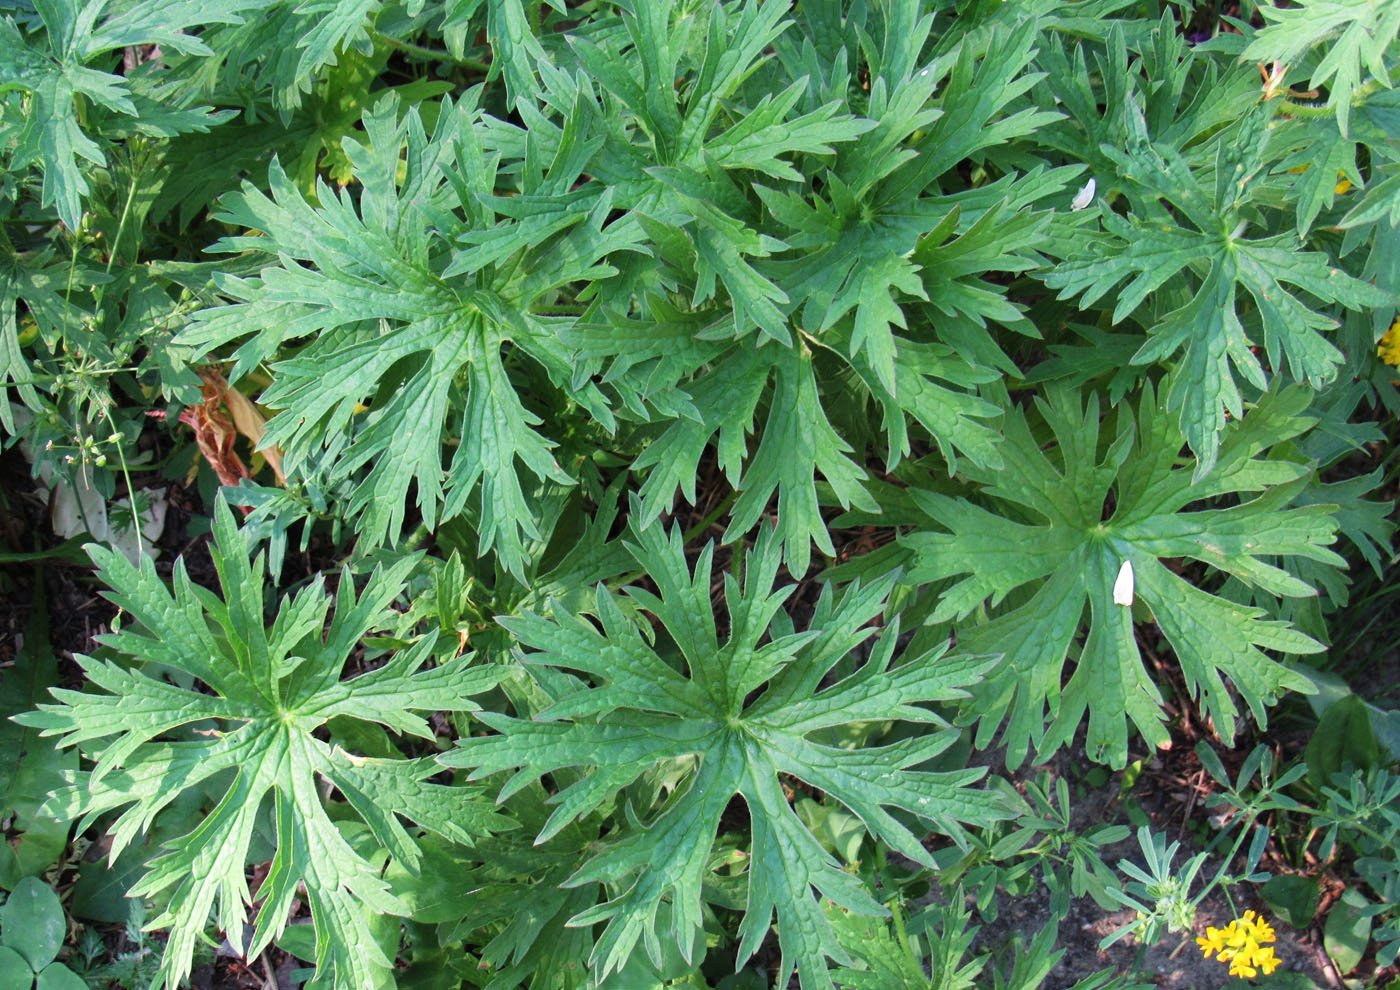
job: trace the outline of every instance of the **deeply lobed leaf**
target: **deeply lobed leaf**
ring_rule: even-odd
[[[499,794],[502,801],[545,777],[576,767],[585,771],[549,799],[555,808],[535,841],[544,844],[660,762],[687,759],[693,765],[664,806],[644,821],[633,816],[566,881],[569,887],[605,882],[618,892],[610,899],[572,917],[571,926],[606,922],[589,962],[599,978],[622,967],[639,941],[658,965],[665,941],[689,958],[701,921],[703,889],[722,814],[736,795],[744,800],[752,826],[747,875],[748,903],[740,929],[739,964],[755,952],[776,912],[782,960],[779,981],[795,967],[805,987],[831,986],[825,958],[849,961],[812,891],[860,914],[883,912],[858,880],[843,872],[791,808],[781,781],[793,778],[851,809],[875,838],[920,863],[933,864],[916,831],[933,828],[961,842],[964,823],[984,824],[1012,813],[999,796],[970,788],[982,769],[937,772],[912,769],[943,751],[957,735],[930,704],[961,698],[991,661],[932,652],[893,663],[898,623],[885,629],[853,672],[824,687],[825,675],[876,631],[867,625],[883,608],[892,580],[822,595],[808,632],[794,634],[773,623],[789,589],[771,590],[780,562],[779,538],[767,528],[744,561],[744,582],[724,576],[727,634],[722,637],[709,603],[712,547],[705,549],[691,571],[678,534],[653,526],[638,533],[631,552],[656,584],[657,593],[629,587],[619,600],[600,586],[593,609],[598,626],[556,605],[549,614],[529,613],[500,620],[530,651],[526,664],[576,675],[533,720],[481,713],[497,735],[472,740],[440,759],[447,766],[471,768],[473,779],[513,770]],[[856,722],[890,718],[927,724],[933,731],[899,742],[852,750],[825,743],[828,730]],[[657,618],[666,646],[636,614],[639,608]],[[670,926],[662,931],[655,919],[661,903],[670,903]]]
[[[1141,660],[1134,621],[1152,619],[1173,650],[1189,688],[1224,739],[1234,738],[1238,694],[1260,725],[1266,724],[1268,706],[1283,690],[1310,691],[1308,679],[1262,651],[1302,654],[1320,651],[1322,644],[1255,609],[1218,596],[1182,574],[1182,562],[1194,561],[1274,596],[1314,596],[1316,590],[1271,562],[1296,557],[1334,566],[1345,563],[1331,549],[1338,524],[1328,507],[1317,503],[1287,507],[1311,472],[1309,465],[1260,455],[1307,428],[1308,391],[1298,387],[1265,395],[1249,413],[1225,432],[1218,461],[1201,479],[1177,462],[1184,438],[1145,386],[1136,415],[1122,406],[1111,442],[1100,444],[1098,400],[1059,387],[1035,404],[1055,442],[1044,450],[1025,414],[1013,411],[1006,421],[1006,452],[1015,452],[1016,472],[975,473],[986,501],[978,503],[925,490],[912,492],[915,503],[938,526],[901,539],[915,556],[907,581],[950,581],[930,620],[963,620],[982,606],[1012,602],[984,622],[967,624],[959,631],[959,644],[972,651],[1004,655],[1006,661],[975,688],[970,714],[980,722],[978,745],[987,745],[1004,720],[1008,766],[1020,764],[1032,744],[1041,755],[1069,742],[1087,714],[1089,756],[1121,767],[1128,757],[1127,721],[1154,745],[1168,743],[1161,696]],[[1125,605],[1113,591],[1124,564],[1130,565],[1134,588]],[[1225,495],[1240,499],[1233,507],[1192,508],[1193,504]],[[1076,659],[1069,681],[1061,684],[1065,661]]]
[[[230,511],[221,499],[216,507],[214,557],[223,596],[197,589],[179,564],[172,595],[146,558],[135,568],[119,553],[93,544],[88,549],[112,598],[136,623],[102,639],[125,663],[79,658],[96,691],[53,690],[57,702],[18,718],[64,746],[80,745],[98,757],[92,770],[72,777],[69,789],[51,798],[52,810],[92,821],[100,814],[121,809],[112,827],[114,857],[183,794],[202,786],[221,796],[197,827],[167,843],[132,889],[132,896],[163,895],[166,907],[151,925],[170,930],[160,974],[172,989],[188,974],[195,945],[212,913],[233,944],[244,945],[245,905],[254,903],[245,876],[254,829],[270,799],[277,850],[261,888],[249,953],[255,956],[284,929],[299,889],[309,900],[316,936],[318,986],[377,986],[392,961],[373,946],[365,911],[405,913],[372,863],[349,844],[318,790],[318,778],[340,791],[380,844],[411,871],[419,861],[416,842],[399,817],[460,843],[511,826],[469,790],[428,782],[436,766],[429,760],[359,758],[313,734],[336,716],[378,723],[396,731],[432,737],[418,711],[472,711],[470,696],[490,690],[503,676],[500,668],[471,666],[468,654],[428,668],[432,637],[398,653],[381,666],[342,681],[349,654],[366,634],[386,623],[414,560],[411,556],[375,573],[357,596],[349,572],[342,572],[333,614],[319,582],[284,602],[270,629],[262,615],[262,565],[250,563]],[[170,684],[161,671],[203,686]]]

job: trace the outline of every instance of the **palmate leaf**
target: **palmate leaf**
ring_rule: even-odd
[[[605,41],[571,43],[590,80],[543,71],[549,106],[596,116],[605,143],[587,171],[610,184],[617,206],[635,211],[657,263],[618,293],[599,289],[600,306],[569,333],[581,359],[578,381],[596,370],[621,419],[644,420],[637,433],[649,443],[632,465],[643,473],[640,526],[650,525],[679,493],[691,498],[696,465],[713,445],[721,469],[740,492],[725,539],[750,531],[776,496],[785,561],[794,574],[806,571],[813,549],[833,552],[817,497],[819,478],[842,508],[872,509],[865,463],[849,427],[830,416],[829,377],[813,370],[836,359],[849,368],[840,385],[882,412],[890,470],[928,433],[953,470],[963,456],[984,465],[1000,464],[993,421],[1000,410],[977,391],[1013,365],[985,332],[988,321],[1029,325],[988,276],[1034,268],[1049,219],[1030,204],[1059,192],[1078,169],[1037,169],[1034,177],[1011,176],[974,191],[942,193],[959,163],[991,146],[1019,139],[1056,114],[1028,105],[1036,32],[1030,20],[990,32],[945,60],[922,63],[933,19],[902,5],[883,6],[846,39],[845,65],[867,62],[872,72],[865,119],[846,113],[854,84],[838,75],[815,86],[803,39],[783,20],[784,4],[713,4],[705,31],[690,14],[671,19],[673,4],[644,5]],[[557,123],[530,119],[528,138],[552,149]],[[779,65],[762,59],[769,40],[779,54]]]
[[[500,77],[505,83],[508,106],[515,107],[536,89],[534,66],[537,61],[548,56],[533,32],[522,0],[450,0],[445,5],[443,29],[444,38],[450,51],[460,59],[465,53],[467,39],[480,25],[472,20],[484,3],[486,8],[485,35],[491,47],[491,78]],[[561,13],[567,10],[562,0],[547,0]]]
[[[1117,163],[1107,154],[1107,149],[1122,149],[1135,141],[1139,108],[1155,141],[1181,150],[1197,145],[1221,128],[1238,120],[1241,108],[1256,101],[1260,79],[1254,67],[1226,68],[1187,42],[1172,12],[1165,12],[1157,23],[1138,21],[1135,26],[1151,28],[1140,33],[1130,21],[1108,20],[1102,47],[1081,43],[1078,31],[1071,32],[1069,45],[1054,35],[1042,44],[1036,60],[1045,77],[1038,85],[1042,100],[1050,100],[1066,114],[1063,120],[1037,132],[1035,140],[1064,154],[1069,161],[1082,161],[1089,165],[1100,195],[1109,198],[1120,188],[1136,204],[1147,205],[1148,198],[1130,184],[1119,184]]]
[[[886,408],[892,465],[907,447],[901,435],[905,424],[888,413],[900,408],[905,419],[927,422],[917,399],[929,377],[913,383],[904,352],[933,342],[918,324],[931,324],[935,334],[952,318],[981,328],[990,320],[1014,325],[1024,318],[997,288],[977,278],[987,272],[1018,272],[1039,262],[1034,250],[1048,218],[1034,213],[1010,202],[1013,182],[999,182],[971,197],[937,194],[946,172],[988,146],[1017,139],[1059,115],[1017,106],[1038,75],[1027,71],[1034,55],[1035,24],[1023,21],[1007,32],[988,32],[982,43],[966,45],[954,58],[918,68],[918,58],[932,18],[906,25],[892,10],[881,47],[867,46],[866,57],[881,68],[871,87],[870,114],[876,126],[842,148],[821,192],[756,189],[781,226],[778,234],[796,251],[774,265],[785,293],[801,303],[792,316],[805,331],[835,345]],[[949,397],[959,408],[934,436],[953,465],[955,449],[982,462],[991,454],[984,425],[969,417],[996,415],[992,408],[967,395]],[[1057,192],[1073,170],[1063,170],[1039,195]]]
[[[1357,161],[1358,140],[1343,137],[1334,119],[1297,118],[1281,128],[1278,140],[1297,148],[1274,168],[1276,172],[1296,172],[1292,190],[1297,202],[1297,228],[1300,234],[1306,234],[1323,208],[1331,208],[1338,197],[1339,178],[1358,186],[1363,183]],[[1367,137],[1380,137],[1373,133]]]
[[[358,43],[367,42],[373,16],[381,6],[379,0],[304,0],[296,8],[295,13],[303,17],[306,29],[296,42],[296,48],[300,50],[293,83],[301,89],[309,89],[312,78],[322,67],[337,60],[337,52]]]
[[[1352,206],[1355,200],[1373,193],[1380,182],[1385,163],[1400,159],[1400,148],[1394,140],[1396,111],[1400,108],[1400,90],[1387,90],[1374,95],[1354,109],[1348,135],[1343,135],[1334,118],[1297,117],[1279,126],[1270,140],[1291,153],[1274,167],[1274,171],[1291,173],[1293,180],[1291,194],[1296,199],[1297,227],[1300,233],[1306,233],[1322,210],[1332,208],[1334,204]],[[1359,149],[1364,146],[1371,157],[1369,175],[1363,174]],[[1389,192],[1382,190],[1379,197],[1389,206],[1393,198],[1393,187]]]
[[[247,12],[269,4],[272,0],[220,0],[216,2],[145,2],[123,5],[107,13],[108,2],[77,3],[73,0],[55,0],[35,5],[46,29],[43,40],[26,36],[8,16],[0,20],[0,89],[18,88],[30,92],[35,103],[19,133],[11,168],[38,162],[43,171],[42,206],[55,206],[62,222],[75,231],[81,222],[83,198],[90,190],[80,159],[98,167],[107,161],[101,148],[84,127],[74,100],[83,97],[112,112],[136,118],[141,115],[126,79],[88,64],[115,61],[114,52],[126,46],[157,44],[172,54],[209,55],[212,51],[197,37],[184,32],[199,25],[239,23]],[[203,130],[232,116],[230,111],[214,113],[207,106],[184,113],[163,115],[163,121],[179,130]]]
[[[594,608],[599,626],[555,606],[551,615],[529,614],[499,619],[531,652],[525,662],[584,677],[530,721],[493,713],[480,716],[497,732],[439,758],[449,766],[473,768],[472,779],[515,769],[501,790],[501,801],[546,776],[577,766],[587,771],[548,799],[556,807],[535,840],[542,844],[662,761],[687,758],[695,762],[666,804],[647,816],[641,808],[568,881],[568,886],[607,883],[612,899],[574,916],[573,926],[606,922],[589,961],[598,980],[624,965],[639,941],[658,964],[664,938],[690,959],[693,934],[701,928],[702,887],[721,816],[735,794],[744,799],[752,823],[747,908],[740,929],[739,964],[759,948],[775,911],[782,956],[778,984],[796,967],[804,987],[830,987],[825,958],[849,962],[812,890],[847,909],[872,916],[883,911],[868,891],[824,850],[784,797],[779,775],[795,778],[849,807],[881,843],[922,864],[933,865],[917,834],[885,808],[898,808],[959,841],[963,823],[985,823],[1011,814],[1000,798],[969,786],[984,769],[932,772],[907,769],[946,749],[958,733],[924,703],[966,697],[963,688],[989,666],[987,658],[945,657],[941,649],[891,666],[899,626],[887,626],[855,672],[822,689],[823,676],[874,632],[866,623],[881,613],[892,580],[852,586],[838,597],[827,587],[806,633],[774,622],[789,589],[771,590],[780,562],[779,540],[766,528],[745,560],[743,584],[728,574],[724,579],[729,635],[721,640],[710,602],[712,544],[689,570],[679,534],[654,525],[642,531],[631,552],[657,585],[658,594],[630,587],[621,603],[600,586]],[[876,718],[926,723],[931,731],[890,745],[848,750],[824,742],[828,729]],[[623,604],[654,615],[680,656],[669,662],[649,626],[624,614]],[[669,900],[672,924],[661,932],[655,919],[661,902]]]
[[[362,910],[404,913],[376,868],[351,848],[324,805],[317,778],[339,791],[381,846],[410,870],[416,870],[419,852],[400,815],[455,842],[511,827],[471,790],[429,783],[436,766],[429,760],[361,758],[319,739],[314,732],[335,717],[377,722],[396,732],[432,739],[431,729],[417,711],[472,710],[471,697],[495,686],[503,668],[471,667],[469,655],[427,668],[434,636],[349,680],[340,680],[346,660],[366,633],[394,622],[388,604],[402,592],[413,556],[375,572],[357,596],[349,572],[342,573],[332,619],[326,623],[331,601],[320,580],[284,602],[270,628],[263,621],[262,562],[250,563],[230,511],[220,498],[215,509],[213,558],[220,577],[222,599],[192,584],[180,561],[171,593],[146,557],[136,569],[121,554],[92,544],[89,549],[112,600],[136,622],[101,640],[117,652],[199,682],[206,690],[180,686],[141,666],[78,658],[97,693],[54,689],[55,703],[17,719],[101,756],[94,767],[51,801],[54,812],[85,816],[84,827],[105,812],[124,809],[113,824],[113,858],[183,793],[203,785],[223,788],[223,796],[196,828],[168,843],[130,893],[166,896],[166,909],[151,925],[170,929],[160,976],[171,989],[184,979],[211,912],[233,945],[243,945],[249,844],[266,799],[271,795],[277,847],[263,886],[249,951],[254,956],[285,928],[294,897],[308,900],[316,932],[317,986],[357,990],[378,985],[391,961],[375,948]]]
[[[1370,88],[1391,88],[1391,70],[1386,63],[1387,49],[1393,50],[1400,33],[1400,6],[1368,0],[1306,0],[1296,6],[1287,8],[1264,4],[1257,10],[1270,23],[1258,32],[1240,56],[1241,61],[1263,61],[1294,65],[1312,48],[1325,43],[1326,51],[1314,65],[1308,84],[1309,88],[1327,87],[1327,106],[1334,108],[1340,133],[1347,137],[1353,100],[1362,83],[1363,72],[1371,74]]]
[[[259,16],[211,28],[200,36],[211,50],[208,64],[192,72],[183,66],[179,74],[185,83],[197,89],[216,79],[224,93],[238,93],[242,104],[254,93],[277,109],[283,125],[295,128],[328,124],[305,99],[314,105],[316,87],[329,79],[328,66],[344,66],[347,60],[373,60],[402,43],[399,32],[416,29],[414,22],[388,16],[383,0],[242,0],[243,7],[257,7]],[[276,141],[285,148],[296,141],[280,141],[277,127],[250,114],[260,129],[243,137],[242,158],[251,142],[256,148]],[[378,32],[380,28],[396,36],[391,39]],[[185,0],[185,5],[200,6],[195,0]],[[336,95],[344,97],[348,92],[342,88]],[[216,192],[225,191],[222,182]]]
[[[1071,740],[1087,712],[1089,756],[1121,767],[1127,759],[1127,721],[1152,745],[1168,741],[1160,694],[1142,664],[1134,634],[1134,619],[1153,619],[1179,662],[1189,689],[1224,740],[1234,738],[1238,694],[1262,726],[1270,703],[1284,690],[1309,691],[1309,681],[1262,650],[1294,654],[1318,652],[1322,646],[1283,622],[1266,620],[1262,610],[1224,599],[1178,573],[1175,560],[1194,560],[1273,596],[1301,597],[1317,592],[1270,561],[1302,558],[1336,567],[1345,561],[1326,547],[1335,540],[1334,505],[1312,504],[1288,507],[1311,472],[1308,465],[1260,456],[1271,446],[1306,430],[1309,393],[1299,386],[1268,395],[1224,433],[1219,460],[1198,482],[1178,461],[1183,436],[1145,385],[1136,418],[1125,403],[1113,441],[1101,450],[1097,396],[1082,401],[1075,392],[1055,387],[1036,406],[1056,441],[1047,451],[1022,412],[1007,415],[1004,455],[1016,470],[995,473],[969,468],[991,507],[915,489],[912,498],[938,526],[900,539],[915,555],[908,582],[951,580],[930,621],[957,620],[1015,594],[1012,605],[959,629],[959,647],[1004,656],[1006,661],[974,688],[979,745],[987,745],[1004,720],[1008,765],[1019,765],[1031,744],[1042,755]],[[1114,589],[1124,563],[1131,565],[1136,590],[1133,606],[1116,603]],[[1238,495],[1234,506],[1187,510],[1194,502]],[[1068,656],[1077,658],[1072,676],[1062,685],[1062,673]]]
[[[1300,251],[1292,234],[1247,238],[1242,235],[1254,211],[1246,211],[1262,168],[1268,113],[1255,109],[1219,141],[1209,195],[1180,153],[1167,146],[1148,143],[1143,115],[1129,107],[1136,141],[1127,151],[1105,147],[1102,151],[1117,163],[1121,179],[1146,193],[1151,216],[1124,218],[1106,210],[1101,218],[1109,237],[1082,241],[1082,250],[1048,271],[1043,280],[1063,298],[1081,295],[1081,305],[1090,306],[1125,281],[1111,317],[1116,324],[1134,312],[1167,283],[1191,271],[1192,295],[1186,303],[1155,317],[1147,340],[1132,359],[1135,365],[1170,359],[1180,352],[1181,373],[1174,376],[1165,397],[1167,409],[1178,411],[1181,430],[1198,460],[1196,478],[1204,477],[1213,465],[1228,417],[1238,418],[1244,410],[1236,373],[1260,391],[1268,388],[1268,375],[1251,345],[1260,341],[1275,374],[1286,364],[1292,378],[1319,388],[1333,379],[1344,355],[1321,333],[1338,325],[1299,294],[1355,310],[1390,303],[1391,295],[1338,269],[1322,252]],[[1253,304],[1256,340],[1250,339],[1240,316],[1246,311],[1245,293]],[[1160,197],[1177,209],[1170,214],[1155,204]]]
[[[968,952],[980,928],[971,923],[972,915],[959,895],[944,906],[928,906],[907,925],[902,915],[893,916],[891,924],[860,917],[835,909],[828,912],[842,942],[863,965],[860,969],[844,968],[834,973],[844,990],[974,990],[987,961],[985,956],[967,960]],[[924,938],[907,933],[913,921],[923,922]],[[927,942],[927,973],[925,969],[925,938]]]
[[[574,973],[580,979],[594,942],[592,927],[569,926],[570,918],[598,904],[597,885],[566,886],[568,879],[598,848],[601,818],[569,824],[544,845],[533,844],[531,840],[550,814],[545,790],[536,784],[514,795],[506,809],[524,830],[482,838],[472,850],[480,865],[473,873],[472,882],[480,885],[471,898],[471,912],[460,920],[454,934],[476,931],[482,965],[492,972],[485,990],[516,990],[520,987],[556,985],[560,973]]]
[[[258,93],[263,108],[269,100],[285,127],[314,126],[319,122],[304,102],[329,64],[343,65],[345,57],[366,58],[372,53],[369,31],[382,4],[377,0],[352,0],[338,5],[320,0],[275,0],[243,23],[212,28],[202,36],[213,50],[206,78],[219,78],[226,92]],[[235,146],[241,159],[253,149],[279,139],[277,126],[253,117],[260,130],[243,138],[244,144]],[[225,191],[232,182],[220,182],[216,194]],[[304,117],[292,114],[298,108],[308,111]],[[190,77],[188,83],[198,85],[198,77]],[[266,165],[265,153],[257,165]]]
[[[444,101],[430,137],[415,108],[398,121],[398,101],[390,96],[363,119],[371,148],[347,139],[344,145],[362,189],[358,200],[320,188],[320,207],[309,203],[274,162],[270,198],[250,187],[227,199],[223,220],[266,234],[225,239],[223,249],[265,251],[281,260],[253,280],[227,279],[223,287],[238,303],[199,313],[199,322],[179,339],[204,351],[243,338],[234,375],[244,373],[289,341],[315,334],[317,339],[274,367],[276,379],[260,401],[282,411],[270,421],[264,442],[283,446],[285,470],[294,473],[329,449],[336,478],[367,469],[348,508],[362,537],[377,544],[398,534],[411,484],[426,523],[457,516],[478,496],[480,549],[495,549],[506,570],[524,574],[525,541],[538,533],[517,461],[540,481],[570,482],[550,452],[554,444],[536,430],[541,418],[522,404],[505,359],[524,355],[565,384],[573,371],[557,338],[570,320],[536,318],[528,309],[537,298],[566,282],[604,277],[611,271],[597,259],[634,246],[641,234],[635,224],[605,224],[608,199],[581,209],[566,193],[578,175],[579,159],[565,151],[534,187],[515,197],[495,196],[496,162],[478,144],[472,107]],[[456,453],[444,469],[443,450],[452,430],[459,437]],[[587,383],[570,394],[587,404],[600,396]],[[589,410],[603,419],[608,412],[595,402]]]

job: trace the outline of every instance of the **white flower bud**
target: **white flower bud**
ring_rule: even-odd
[[[1071,211],[1078,211],[1087,208],[1092,202],[1094,198],[1096,190],[1096,180],[1091,177],[1074,198],[1071,204]]]

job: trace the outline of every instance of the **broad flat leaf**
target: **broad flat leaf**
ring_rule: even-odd
[[[32,983],[34,973],[26,959],[18,952],[6,945],[0,945],[0,980],[4,980],[4,985],[15,987],[25,987]]]
[[[56,962],[51,964],[39,973],[35,985],[35,990],[87,990],[89,984],[65,965],[61,963]]]
[[[1338,973],[1344,974],[1351,973],[1365,956],[1377,911],[1359,890],[1349,889],[1342,894],[1342,898],[1329,909],[1324,929],[1324,946]]]
[[[66,920],[58,896],[48,884],[36,877],[25,877],[19,881],[9,893],[4,905],[0,907],[0,928],[3,932],[4,944],[24,957],[34,972],[40,972],[55,959],[63,943],[66,930]]]
[[[167,909],[150,924],[170,930],[160,976],[173,989],[189,971],[193,949],[211,914],[234,945],[244,945],[245,905],[252,901],[245,877],[252,832],[265,799],[272,798],[277,848],[262,888],[249,955],[259,953],[286,925],[293,897],[305,897],[315,924],[318,987],[375,987],[391,961],[374,947],[362,908],[403,913],[376,869],[352,848],[327,812],[317,778],[336,789],[382,845],[408,870],[418,869],[418,848],[399,816],[458,843],[509,825],[469,790],[430,783],[432,761],[360,758],[318,738],[316,730],[338,716],[378,723],[397,732],[432,738],[420,711],[471,711],[469,696],[491,689],[501,677],[501,668],[471,667],[469,654],[428,668],[432,635],[351,680],[340,679],[347,659],[367,632],[393,623],[391,604],[416,560],[411,555],[373,574],[357,596],[349,571],[341,573],[333,613],[321,579],[284,601],[270,627],[263,620],[262,562],[250,563],[229,509],[220,498],[215,510],[213,559],[221,580],[222,598],[192,584],[181,562],[176,565],[173,593],[158,577],[148,557],[136,569],[119,552],[88,546],[111,598],[134,622],[101,641],[138,664],[78,658],[96,691],[52,690],[57,702],[16,719],[67,746],[81,745],[98,756],[95,766],[51,800],[54,812],[85,816],[83,828],[105,812],[123,809],[111,826],[113,859],[181,794],[205,781],[226,782],[222,799],[194,829],[166,844],[131,892],[132,896],[165,895]],[[205,687],[183,687],[141,667],[156,663]]]
[[[0,888],[13,889],[23,876],[40,876],[63,855],[69,833],[69,823],[38,813],[50,793],[62,786],[64,771],[77,768],[76,754],[58,752],[50,741],[40,740],[35,731],[13,723],[11,716],[32,710],[59,681],[58,661],[49,639],[50,620],[41,571],[35,570],[37,592],[23,635],[23,642],[0,682],[0,814],[10,820],[8,839],[0,850]]]
[[[1317,878],[1296,874],[1276,874],[1268,879],[1260,888],[1260,896],[1270,910],[1286,923],[1295,928],[1306,929],[1314,920],[1320,896],[1319,884]]]
[[[1265,395],[1246,417],[1225,430],[1219,460],[1198,482],[1179,461],[1182,435],[1146,385],[1135,417],[1127,404],[1120,406],[1116,435],[1102,445],[1098,400],[1055,387],[1035,406],[1054,439],[1048,448],[1022,412],[1008,414],[1003,452],[1014,472],[967,468],[968,476],[982,485],[983,504],[915,488],[912,498],[938,526],[900,539],[916,556],[905,580],[914,583],[951,579],[930,621],[959,620],[1011,597],[989,620],[959,627],[959,648],[1005,656],[1005,662],[974,688],[979,745],[987,745],[1004,720],[1008,766],[1020,764],[1032,744],[1041,756],[1070,741],[1087,714],[1089,757],[1123,767],[1128,754],[1128,721],[1152,745],[1168,742],[1160,694],[1140,659],[1133,621],[1152,619],[1175,654],[1189,689],[1224,740],[1234,738],[1238,714],[1234,694],[1243,700],[1262,727],[1269,706],[1283,690],[1312,691],[1306,677],[1262,652],[1313,653],[1323,646],[1283,622],[1266,620],[1263,610],[1221,598],[1181,574],[1179,561],[1195,561],[1273,596],[1310,596],[1316,590],[1278,566],[1277,559],[1303,558],[1336,567],[1345,562],[1328,548],[1338,525],[1328,505],[1289,506],[1310,473],[1307,465],[1261,456],[1270,447],[1307,429],[1308,390],[1297,387]],[[1112,591],[1125,561],[1134,573],[1134,606],[1114,604]],[[1189,509],[1195,502],[1237,495],[1234,506]],[[1070,657],[1076,660],[1067,683],[1062,674]]]
[[[752,825],[745,915],[740,927],[739,965],[761,944],[776,910],[781,959],[778,983],[796,967],[804,987],[830,987],[825,958],[850,962],[812,891],[862,915],[883,913],[869,892],[825,851],[785,798],[779,775],[794,777],[852,810],[878,840],[921,864],[934,865],[917,834],[884,809],[899,808],[961,842],[964,823],[985,823],[1012,813],[995,795],[968,787],[985,772],[981,768],[944,772],[908,770],[945,749],[958,734],[923,702],[955,699],[990,663],[985,658],[945,657],[940,650],[891,665],[899,626],[886,627],[863,664],[831,686],[820,687],[827,672],[874,631],[865,625],[883,609],[892,580],[822,594],[809,630],[798,634],[773,623],[789,589],[771,590],[780,562],[779,539],[767,528],[745,560],[743,584],[728,574],[724,579],[729,634],[721,641],[710,603],[712,545],[704,550],[691,572],[678,534],[654,525],[642,531],[631,551],[658,587],[658,594],[630,587],[619,600],[600,586],[593,610],[599,626],[556,606],[549,615],[525,614],[498,620],[531,651],[525,663],[582,677],[531,721],[492,713],[479,716],[498,732],[439,758],[445,765],[472,768],[472,780],[510,769],[500,800],[568,767],[587,770],[548,800],[555,807],[535,841],[542,845],[662,761],[687,760],[690,766],[662,806],[643,820],[639,809],[565,884],[615,884],[614,898],[573,916],[573,926],[606,922],[589,962],[598,980],[624,965],[640,941],[655,965],[662,965],[664,939],[690,960],[692,937],[702,927],[702,890],[721,815],[736,794],[745,801]],[[930,732],[887,745],[847,750],[824,741],[836,727],[876,718],[926,723]],[[665,659],[648,623],[625,615],[623,606],[653,614],[680,655]],[[663,900],[671,903],[672,925],[658,931],[656,914]]]

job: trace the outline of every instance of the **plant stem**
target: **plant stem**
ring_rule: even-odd
[[[127,495],[136,542],[138,560],[145,555],[142,529],[142,521],[137,504],[137,496],[132,483],[129,467],[124,455],[123,441],[116,441],[116,452],[121,468],[121,472],[127,488]],[[101,411],[113,433],[119,432],[108,408],[104,405]]]
[[[1288,116],[1308,118],[1323,118],[1333,115],[1335,109],[1330,105],[1317,105],[1295,102],[1285,98],[1281,105],[1281,112]],[[1349,100],[1352,106],[1362,102],[1382,88],[1380,80],[1373,78],[1352,91]]]
[[[491,63],[475,59],[460,58],[445,50],[425,47],[384,34],[371,28],[369,32],[373,41],[387,45],[409,54],[430,60],[446,62],[479,72],[490,72]]]
[[[144,168],[144,163],[142,169],[133,174],[116,233],[113,239],[104,272],[109,275],[122,237],[126,226],[138,181]],[[139,244],[137,254],[133,256],[133,265],[139,256]]]

